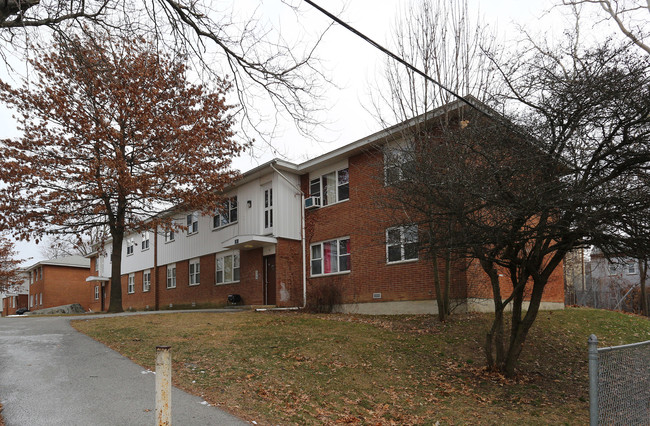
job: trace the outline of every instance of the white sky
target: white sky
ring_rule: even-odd
[[[325,62],[327,72],[338,87],[328,89],[325,105],[327,112],[323,115],[328,125],[315,131],[315,141],[299,136],[290,122],[286,123],[273,141],[274,153],[262,142],[255,149],[256,156],[245,155],[234,162],[236,167],[245,171],[279,155],[290,161],[301,162],[354,141],[379,130],[376,119],[371,112],[368,93],[381,72],[385,59],[384,55],[340,26],[335,26],[326,35],[317,53]],[[567,18],[562,15],[569,11],[565,8],[551,10],[554,2],[547,0],[468,0],[472,15],[479,8],[487,23],[496,26],[506,46],[517,37],[516,23],[533,32],[546,32],[546,36],[557,36],[566,25]],[[347,4],[341,18],[360,31],[387,47],[397,10],[408,4],[409,0],[319,0],[320,4],[331,12],[340,11]],[[262,19],[271,16],[270,25],[281,28],[282,32],[295,36],[303,28],[315,30],[328,24],[328,18],[303,3],[301,7],[306,13],[297,20],[296,15],[278,0],[232,0],[235,9],[244,3],[259,6],[258,13]],[[17,136],[16,124],[10,117],[10,112],[0,105],[0,139]],[[32,243],[18,242],[19,258],[28,259],[27,265],[43,259],[39,247]],[[0,65],[0,77],[16,85],[4,68]],[[18,63],[17,68],[21,73],[26,71],[25,64]],[[300,0],[291,0],[291,4],[297,4]]]

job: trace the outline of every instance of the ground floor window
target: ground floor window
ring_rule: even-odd
[[[217,255],[216,260],[216,284],[221,284],[239,282],[240,278],[240,261],[238,252],[233,254],[223,255]]]
[[[351,270],[350,247],[350,241],[349,237],[342,238],[318,243],[311,245],[311,275],[314,276],[346,272]]]
[[[143,271],[143,292],[147,292],[150,290],[151,280],[151,272],[150,270],[147,270]]]
[[[189,284],[190,286],[194,285],[198,285],[200,282],[200,259],[196,258],[198,259],[193,259],[189,261]]]
[[[95,300],[99,300],[99,290],[100,286],[98,285],[97,284],[94,288],[94,298]]]
[[[167,266],[167,289],[176,288],[176,264],[171,264]]]
[[[129,274],[128,279],[128,280],[127,292],[130,294],[134,293],[134,287],[135,289],[134,282],[134,274]]]
[[[405,261],[410,260],[414,260],[418,258],[418,230],[417,225],[406,225],[387,229],[386,234],[386,241],[387,259],[388,263]]]

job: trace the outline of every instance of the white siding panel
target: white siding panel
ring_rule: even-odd
[[[274,209],[275,222],[274,235],[277,237],[300,240],[301,236],[301,211],[302,207],[301,194],[298,190],[300,186],[300,178],[296,175],[282,172],[286,179],[278,175],[274,183],[275,202]]]
[[[138,234],[131,234],[124,238],[122,249],[122,267],[121,274],[123,275],[147,269],[152,268],[154,264],[154,252],[153,254],[154,236],[152,231],[150,234],[150,247],[148,250],[142,251],[142,235]],[[127,244],[130,239],[133,239],[135,243],[133,255],[127,256]]]

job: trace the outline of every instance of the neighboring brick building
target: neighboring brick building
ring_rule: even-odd
[[[26,268],[25,271],[28,275],[29,288],[28,305],[30,311],[77,303],[81,305],[85,310],[89,309],[93,300],[92,288],[85,282],[90,272],[89,265],[91,261],[81,256],[71,256],[63,258],[41,261]]]
[[[14,315],[18,309],[24,308],[28,308],[29,280],[29,276],[23,269],[19,269],[19,273],[22,278],[22,284],[7,288],[4,292],[0,292],[0,297],[1,301],[0,306],[1,309],[0,314],[3,316]]]
[[[435,313],[437,309],[431,262],[421,257],[417,250],[418,227],[401,225],[382,214],[374,200],[386,190],[383,156],[373,149],[399,140],[400,130],[396,127],[372,135],[300,164],[274,160],[245,173],[228,191],[229,200],[222,210],[208,217],[194,212],[175,212],[172,219],[188,228],[171,234],[160,228],[144,234],[127,236],[123,244],[121,277],[124,309],[160,309],[183,306],[224,305],[229,294],[239,294],[247,305],[303,306],[306,293],[319,286],[339,286],[343,296],[341,310],[362,313]],[[492,304],[487,277],[476,266],[457,261],[452,263],[452,298],[466,310],[488,310]],[[104,248],[91,256],[95,293],[100,295],[97,309],[105,309],[109,286],[111,245],[109,241]],[[564,308],[562,268],[558,268],[547,286],[542,308]],[[445,262],[440,262],[443,274]]]

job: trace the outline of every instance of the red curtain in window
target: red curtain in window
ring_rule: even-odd
[[[324,253],[323,255],[323,259],[324,269],[323,273],[330,273],[332,272],[331,263],[331,245],[328,243],[324,243],[323,246]]]

